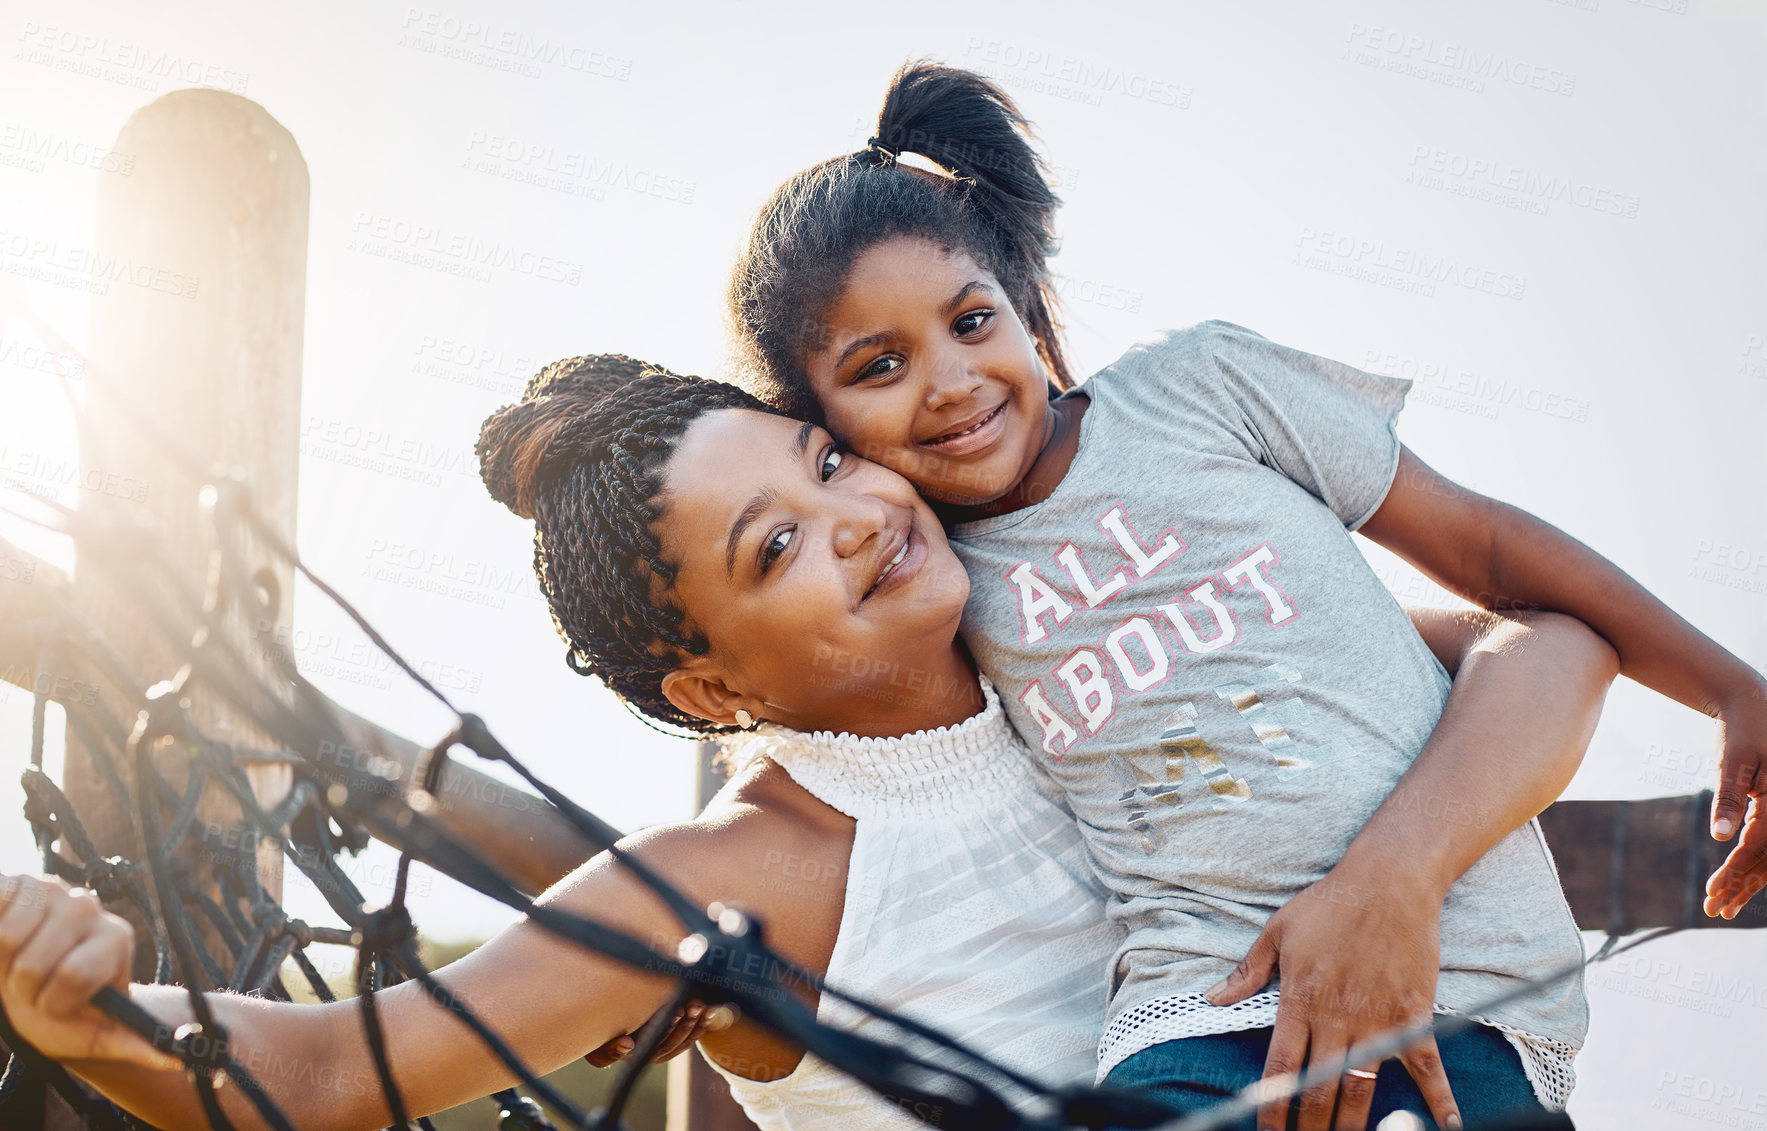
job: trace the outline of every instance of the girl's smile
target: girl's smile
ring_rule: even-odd
[[[998,502],[1022,483],[1060,430],[1043,361],[998,280],[965,251],[948,251],[927,240],[903,236],[876,243],[856,259],[841,294],[825,313],[825,346],[804,360],[814,392],[831,430],[858,453],[907,477],[929,498],[952,507],[976,507]]]
[[[999,404],[978,414],[973,423],[965,423],[953,431],[920,442],[923,446],[936,449],[946,456],[970,455],[985,450],[1005,434],[1004,414],[1010,402],[1004,400]]]

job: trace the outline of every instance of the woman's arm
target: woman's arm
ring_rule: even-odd
[[[125,1108],[159,1126],[183,1126],[200,1110],[194,1088],[182,1070],[152,1067],[156,1055],[87,1003],[98,986],[118,983],[117,971],[127,969],[128,932],[111,932],[109,957],[90,957],[94,899],[49,881],[25,881],[0,912],[0,1000],[19,1033]],[[643,1022],[672,992],[671,982],[590,953],[524,920],[435,975],[539,1074],[547,1073]],[[355,1001],[302,1006],[224,993],[207,996],[234,1059],[254,1075],[294,1125],[306,1129],[381,1128],[390,1120]],[[691,899],[742,901],[772,919],[772,942],[791,958],[801,957],[805,930],[831,934],[813,906],[773,907],[780,900],[760,884],[767,846],[778,846],[765,817],[724,814],[722,818],[652,830],[622,843],[665,875],[678,878]],[[412,982],[376,995],[393,1071],[411,1116],[432,1112],[514,1085],[516,1080],[474,1037]],[[604,853],[545,895],[541,902],[612,926],[669,953],[683,932],[659,901]],[[192,1020],[187,994],[174,986],[132,986],[130,995],[171,1029]],[[228,1117],[242,1130],[264,1126],[238,1087],[219,1090]],[[838,926],[840,907],[821,909]]]
[[[668,984],[588,954],[523,921],[436,974],[536,1072],[546,1073],[638,1024],[664,1001]],[[298,1005],[229,994],[211,994],[206,998],[234,1059],[251,1072],[293,1124],[304,1129],[380,1128],[390,1123],[356,1002]],[[157,1070],[135,1063],[80,1058],[93,1036],[114,1024],[62,990],[60,1001],[46,1003],[14,974],[8,980],[3,1004],[19,1033],[119,1104],[157,1126],[186,1126],[200,1109],[194,1087],[182,1071]],[[412,982],[376,995],[395,1078],[412,1114],[433,1112],[515,1083],[483,1046]],[[670,920],[653,901],[604,856],[589,862],[545,901],[601,919],[646,939],[667,937]],[[170,1029],[193,1020],[187,994],[177,987],[136,985],[129,995]],[[224,1087],[219,1092],[227,1117],[240,1129],[263,1125],[238,1088]],[[89,1027],[84,1034],[59,1031],[39,1014],[53,1005],[73,1012]],[[51,891],[47,902],[76,898]]]
[[[1767,794],[1767,679],[1690,625],[1612,563],[1562,531],[1531,514],[1453,484],[1402,447],[1396,478],[1382,505],[1360,530],[1452,591],[1485,608],[1541,608],[1573,615],[1607,639],[1619,655],[1621,674],[1719,720],[1722,754],[1712,816],[1712,834],[1726,841],[1745,823],[1764,820],[1760,799]],[[1760,887],[1761,849],[1753,836],[1737,848],[1708,884],[1707,914],[1732,917]]]
[[[1208,995],[1221,1006],[1249,997],[1280,971],[1283,988],[1265,1076],[1279,1075],[1340,1054],[1359,1041],[1430,1016],[1440,961],[1439,919],[1449,886],[1493,845],[1550,804],[1574,775],[1618,664],[1613,650],[1585,626],[1561,615],[1415,610],[1412,619],[1456,680],[1440,721],[1417,758],[1333,870],[1274,914],[1241,965]],[[1456,1109],[1432,1039],[1400,1056],[1444,1125]],[[1362,1127],[1372,1098],[1372,1082],[1344,1077],[1340,1127]],[[1302,1101],[1303,1127],[1327,1125],[1339,1087],[1334,1085],[1311,1090]],[[1283,1126],[1285,1103],[1263,1113],[1261,1126]]]
[[[562,880],[595,854],[597,847],[544,798],[453,759],[444,766],[431,813],[444,832],[477,852],[525,894],[535,896]],[[400,766],[394,797],[386,802],[390,810],[402,807],[407,790],[421,780],[429,749],[336,704],[332,708],[347,738],[347,744],[324,752],[344,767],[371,768],[384,778],[384,761],[389,758]]]

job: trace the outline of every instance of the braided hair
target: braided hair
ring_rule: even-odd
[[[1057,249],[1052,220],[1058,199],[1048,185],[1042,161],[1030,143],[1028,124],[1006,92],[975,73],[922,61],[906,64],[893,79],[878,118],[877,133],[863,150],[823,162],[791,178],[764,204],[733,273],[727,299],[743,381],[768,401],[802,418],[821,420],[803,360],[825,344],[824,315],[843,292],[854,263],[868,248],[899,235],[926,239],[947,252],[966,252],[997,278],[1036,344],[1058,391],[1074,384],[1061,348],[1056,296],[1046,259]],[[931,176],[896,160],[903,153],[921,154],[953,175]]]
[[[626,703],[649,719],[705,734],[731,730],[677,709],[661,692],[661,679],[687,656],[705,654],[709,643],[669,595],[677,568],[664,557],[657,525],[665,516],[665,469],[683,433],[701,415],[724,409],[774,411],[744,391],[724,383],[676,375],[620,355],[595,355],[558,362],[535,375],[519,403],[501,408],[484,422],[476,448],[487,491],[518,515],[535,521],[534,566],[556,629],[569,645],[565,662],[580,675],[596,675]]]

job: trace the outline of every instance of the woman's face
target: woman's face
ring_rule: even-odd
[[[704,717],[733,713],[738,704],[753,714],[802,729],[855,730],[855,721],[883,704],[880,690],[912,686],[913,671],[949,661],[969,582],[926,503],[902,477],[844,451],[824,429],[780,416],[744,410],[723,410],[705,414],[687,428],[666,469],[666,514],[660,530],[665,557],[679,564],[673,594],[711,647],[708,655],[687,660],[682,670],[714,678],[735,697],[719,708],[718,690],[697,689],[712,698],[688,709]]]
[[[872,246],[856,260],[842,295],[825,314],[824,346],[804,360],[814,394],[832,431],[856,452],[909,478],[928,498],[959,505],[987,504],[1008,493],[1030,471],[1050,433],[1046,370],[1035,346],[998,281],[966,252],[950,253],[921,238],[897,237]]]

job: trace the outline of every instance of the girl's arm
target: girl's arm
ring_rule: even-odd
[[[1586,627],[1566,616],[1535,613],[1504,617],[1481,611],[1412,610],[1413,621],[1456,680],[1440,721],[1413,764],[1330,873],[1276,911],[1237,969],[1208,993],[1216,1006],[1243,1000],[1281,973],[1282,993],[1265,1076],[1300,1070],[1397,1026],[1423,1021],[1431,1014],[1440,962],[1439,919],[1449,887],[1477,858],[1552,802],[1576,772],[1618,664],[1612,649]],[[1442,1125],[1457,1110],[1432,1039],[1400,1055]],[[1361,1128],[1373,1096],[1372,1082],[1344,1077],[1338,1127]],[[1302,1100],[1303,1126],[1327,1125],[1338,1087],[1312,1089]],[[1283,1126],[1285,1104],[1261,1112],[1261,1126]]]
[[[0,890],[0,1003],[22,1036],[128,1110],[158,1126],[187,1126],[200,1110],[196,1089],[181,1069],[162,1067],[159,1055],[87,1003],[99,985],[125,985],[131,932],[107,926],[94,898],[55,882],[24,879]],[[524,920],[435,975],[539,1074],[550,1072],[641,1023],[669,997],[673,983],[588,952]],[[228,994],[209,994],[209,1001],[234,1059],[251,1072],[295,1126],[306,1129],[381,1129],[390,1121],[356,1001],[305,1006]],[[801,903],[785,908],[757,881],[764,873],[768,820],[727,813],[719,824],[691,823],[643,833],[623,842],[665,875],[684,878],[690,898],[743,901],[774,924],[773,941],[789,957],[800,958],[796,944],[819,909]],[[442,1110],[517,1083],[471,1033],[411,982],[376,994],[394,1075],[411,1116]],[[598,920],[668,953],[683,932],[651,893],[603,853],[545,895],[540,902]],[[172,1029],[192,1020],[187,993],[174,986],[127,986],[130,996]],[[241,1130],[265,1126],[239,1088],[223,1086],[218,1093],[227,1116]]]
[[[1543,608],[1575,616],[1606,638],[1619,655],[1621,674],[1719,720],[1722,754],[1712,816],[1712,835],[1726,841],[1748,820],[1751,826],[1763,820],[1761,798],[1767,794],[1767,680],[1686,622],[1610,562],[1565,533],[1526,512],[1465,489],[1441,477],[1403,447],[1395,480],[1380,509],[1359,529],[1449,589],[1485,608]],[[1708,884],[1707,914],[1732,918],[1762,885],[1767,866],[1757,835],[1746,836]]]

